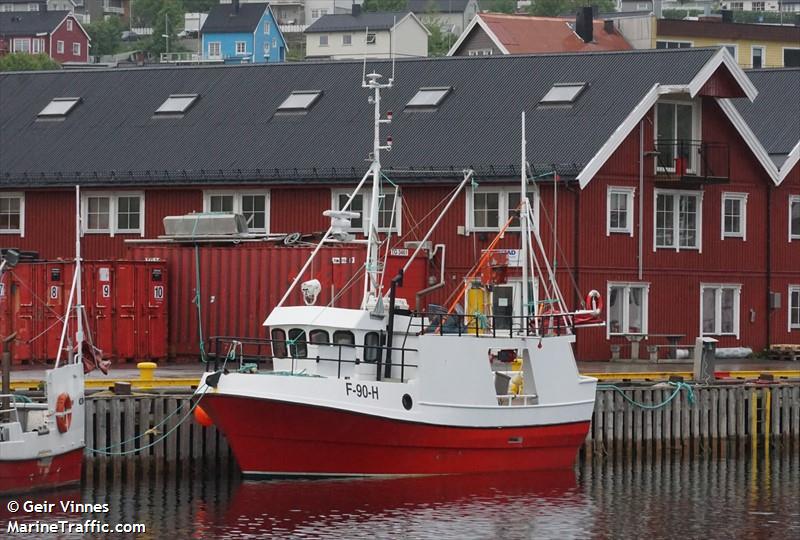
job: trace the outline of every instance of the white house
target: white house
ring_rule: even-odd
[[[460,34],[478,12],[479,8],[478,0],[407,0],[406,8],[413,13],[426,24],[438,24],[444,31],[456,34]]]
[[[350,14],[328,15],[320,18],[306,29],[306,57],[310,59],[316,58],[333,60],[371,58],[388,58],[393,55],[399,58],[427,56],[429,32],[421,21],[411,12],[361,12],[361,5],[355,4]]]

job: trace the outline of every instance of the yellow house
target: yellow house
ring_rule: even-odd
[[[682,20],[660,19],[656,21],[656,30],[652,36],[651,48],[674,48],[726,46],[742,68],[800,67],[800,27],[785,25],[746,24],[704,20]]]

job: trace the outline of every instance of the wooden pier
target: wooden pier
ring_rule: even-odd
[[[665,403],[677,387],[664,383],[647,386],[632,383],[600,386],[598,390],[592,425],[582,450],[585,457],[616,456],[650,458],[668,455],[710,455],[722,457],[743,451],[761,452],[800,447],[800,382],[782,382],[773,384],[741,383],[732,384],[692,385],[692,403],[688,389],[682,387],[671,401]],[[86,398],[86,457],[93,461],[116,464],[144,460],[157,465],[230,465],[233,461],[227,441],[217,428],[200,426],[191,413],[191,393],[154,393],[129,396],[98,394]]]

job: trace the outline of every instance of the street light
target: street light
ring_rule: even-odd
[[[162,37],[165,38],[166,44],[166,54],[170,53],[169,52],[169,44],[168,23],[168,14],[165,13],[165,34],[162,34]]]

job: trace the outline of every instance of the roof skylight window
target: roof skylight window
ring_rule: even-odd
[[[586,83],[564,83],[562,84],[554,84],[552,87],[539,102],[540,105],[564,105],[574,103],[586,87]]]
[[[165,102],[155,111],[155,115],[182,115],[195,103],[198,98],[198,94],[174,94],[169,96]]]
[[[305,112],[311,109],[316,103],[322,95],[322,90],[310,90],[308,91],[294,91],[282,102],[278,108],[278,112]]]
[[[452,89],[451,87],[421,87],[418,91],[406,105],[406,109],[432,109],[439,106]]]
[[[81,101],[81,97],[66,97],[64,98],[55,98],[38,114],[38,118],[43,119],[64,119]]]

